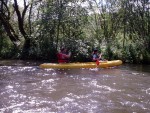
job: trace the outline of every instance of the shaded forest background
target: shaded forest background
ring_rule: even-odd
[[[66,47],[72,52],[72,56],[71,61],[88,61],[91,55],[93,49],[96,48],[103,53],[103,57],[108,60],[119,59],[123,60],[124,62],[135,63],[143,63],[150,64],[150,0],[23,0],[23,6],[18,3],[22,0],[1,0],[0,3],[0,59],[19,59],[42,60],[46,60],[49,62],[53,62],[57,60],[56,55],[61,47]]]

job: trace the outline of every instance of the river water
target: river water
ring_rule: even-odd
[[[124,64],[120,66],[111,68],[103,69],[67,69],[63,70],[55,69],[40,69],[38,65],[41,63],[22,61],[0,61],[0,113],[150,113],[150,65],[144,65],[146,66],[138,65],[130,65]]]

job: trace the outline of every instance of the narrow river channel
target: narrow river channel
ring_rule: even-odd
[[[120,66],[111,68],[103,69],[67,69],[63,70],[55,69],[40,69],[38,65],[40,64],[35,62],[13,61],[0,61],[0,113],[150,113],[150,65],[130,65],[124,64]]]

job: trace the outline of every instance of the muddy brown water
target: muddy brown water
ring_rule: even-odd
[[[120,66],[111,68],[103,69],[67,69],[63,70],[55,69],[40,69],[37,62],[17,61],[0,61],[0,113],[150,113],[150,65],[130,65],[124,64]]]

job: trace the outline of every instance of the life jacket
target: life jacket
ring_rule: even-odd
[[[64,58],[62,53],[58,53],[57,56],[59,64],[60,63],[65,63],[69,62],[69,59],[68,58]]]
[[[97,58],[96,59],[100,57],[96,54],[92,54],[92,61],[96,61],[98,60],[93,60],[93,58]]]

